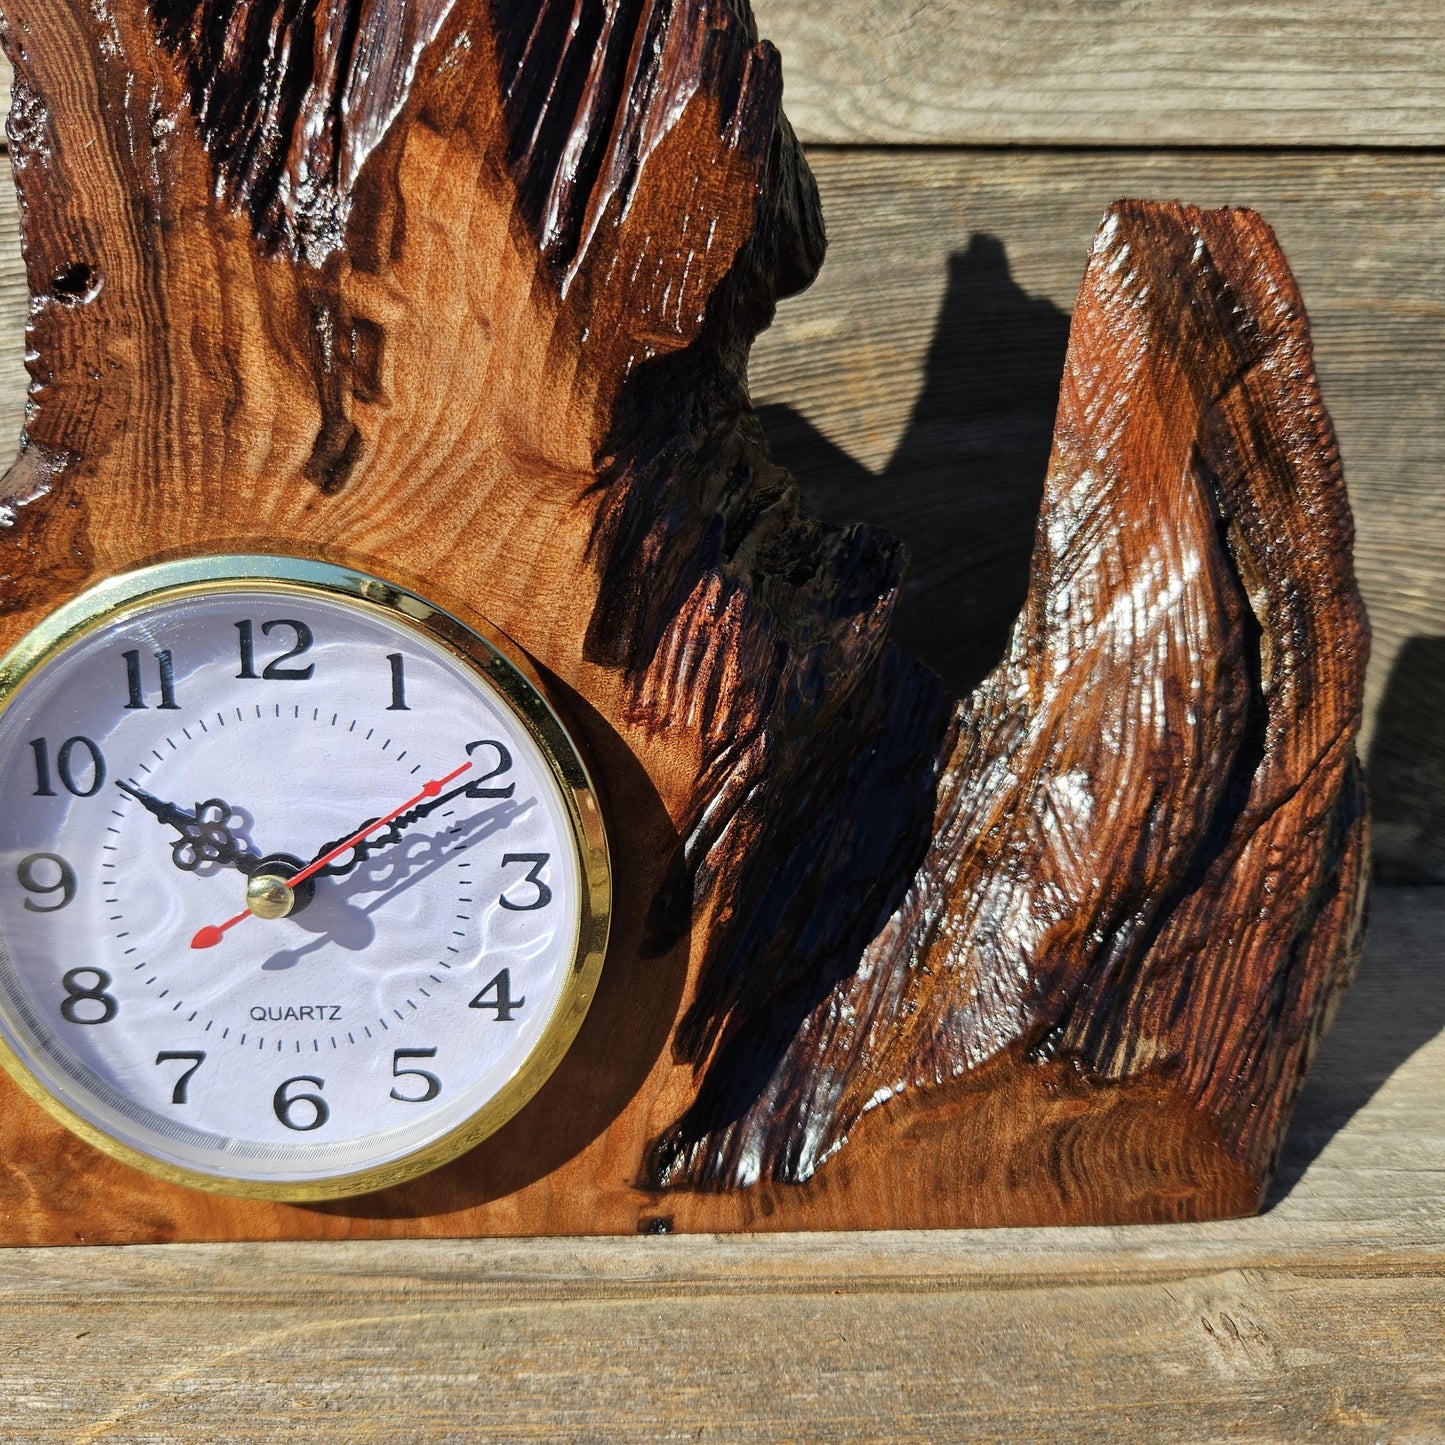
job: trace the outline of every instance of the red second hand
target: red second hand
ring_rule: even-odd
[[[473,765],[469,760],[444,777],[425,783],[421,792],[345,840],[284,882],[292,889],[312,876],[334,859],[423,800],[437,796],[445,786],[470,769]],[[221,942],[226,932],[251,915],[249,908],[221,924],[203,927],[192,937],[191,948],[198,949],[213,947]]]

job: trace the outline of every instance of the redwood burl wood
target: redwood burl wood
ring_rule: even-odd
[[[1308,1055],[1358,951],[1365,808],[1354,747],[1369,632],[1348,564],[1352,535],[1334,438],[1312,377],[1303,308],[1270,230],[1256,215],[1122,202],[1104,219],[1078,299],[1027,602],[1004,662],[960,708],[937,798],[934,840],[905,900],[850,973],[809,1014],[741,1118],[716,1106],[731,1084],[724,1069],[652,1155],[659,1179],[733,1186],[759,1178],[805,1178],[842,1146],[865,1111],[979,1074],[993,1088],[1000,1059],[1046,1090],[1060,1067],[1095,1091],[1145,1084],[1158,1105],[1203,1113],[1255,1191],[1268,1176]],[[1064,1150],[1107,1161],[1119,1121],[1104,1115],[1095,1131],[1088,1112],[1037,1139],[1032,1187],[1057,1191],[1057,1209],[1099,1182],[1072,1177]],[[756,989],[728,1020],[743,1055],[762,1031],[772,1000]]]
[[[1350,565],[1351,527],[1333,437],[1313,379],[1303,307],[1272,235],[1253,214],[1121,202],[1101,228],[1079,298],[1028,602],[1005,660],[973,696],[953,708],[933,675],[887,641],[906,558],[883,533],[823,525],[770,458],[747,396],[747,351],[781,297],[810,283],[825,247],[817,194],[780,106],[781,67],[740,0],[152,0],[5,0],[3,40],[17,71],[10,130],[30,283],[31,406],[24,453],[5,481],[0,546],[0,647],[90,582],[165,556],[262,548],[323,555],[391,575],[502,628],[561,688],[607,797],[620,904],[603,984],[586,1026],[552,1083],[502,1132],[457,1164],[389,1193],[317,1209],[221,1200],[153,1182],[69,1139],[6,1085],[0,1093],[0,1237],[13,1242],[872,1226],[1187,1218],[1249,1211],[1260,1198],[1308,1058],[1358,952],[1365,815],[1354,750],[1367,632]]]

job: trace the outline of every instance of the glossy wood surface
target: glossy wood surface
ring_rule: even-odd
[[[819,524],[770,460],[745,400],[745,352],[778,297],[809,282],[822,254],[816,195],[778,108],[777,60],[731,7],[697,3],[571,28],[566,7],[324,8],[331,50],[292,46],[270,67],[260,10],[227,33],[209,6],[117,7],[103,46],[88,8],[36,0],[7,11],[20,80],[11,134],[27,220],[35,406],[4,543],[4,642],[90,579],[165,554],[276,543],[357,561],[494,620],[560,681],[610,788],[625,908],[599,1004],[563,1070],[525,1115],[475,1155],[405,1191],[315,1211],[224,1203],[144,1184],[15,1107],[5,1150],[15,1241],[880,1225],[1182,1218],[1250,1210],[1264,1188],[1304,1063],[1354,956],[1362,826],[1350,740],[1358,721],[1364,634],[1348,560],[1349,521],[1296,292],[1267,228],[1247,214],[1123,206],[1101,231],[1077,314],[1032,593],[1005,666],[954,716],[935,678],[886,643],[904,558],[884,534]],[[242,103],[265,74],[267,114]]]

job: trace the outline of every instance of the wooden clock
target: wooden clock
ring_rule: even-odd
[[[1252,213],[1121,201],[1097,234],[1076,307],[1027,605],[995,673],[962,702],[887,639],[906,558],[888,536],[815,520],[769,454],[746,391],[747,350],[780,299],[813,279],[825,248],[816,191],[781,109],[781,65],[739,1],[275,0],[5,0],[3,40],[17,74],[10,132],[30,287],[31,402],[22,454],[3,483],[0,573],[0,1235],[6,1244],[1181,1220],[1249,1212],[1263,1196],[1305,1067],[1358,954],[1367,821],[1355,748],[1368,632],[1350,564],[1351,520],[1299,296],[1268,226]]]

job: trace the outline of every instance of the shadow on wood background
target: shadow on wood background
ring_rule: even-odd
[[[1345,995],[1302,1090],[1293,1121],[1282,1148],[1278,1172],[1266,1196],[1264,1211],[1272,1211],[1285,1202],[1331,1143],[1372,1103],[1412,1058],[1437,1040],[1445,1041],[1445,971],[1394,945],[1396,905],[1389,889],[1377,889],[1372,897],[1372,934],[1357,979]],[[1416,1143],[1422,1166],[1428,1168],[1433,1151],[1430,1141],[1422,1135]],[[1438,918],[1445,890],[1422,890]],[[1400,889],[1401,900],[1420,895]]]
[[[1379,882],[1388,884],[1445,885],[1445,636],[1416,635],[1409,638],[1397,653],[1379,710],[1368,765]]]
[[[947,287],[908,427],[884,470],[875,474],[788,406],[765,405],[759,410],[776,458],[797,477],[812,511],[841,526],[861,521],[877,524],[905,543],[912,559],[894,618],[893,638],[940,673],[950,696],[963,696],[999,661],[1023,602],[1064,364],[1070,318],[1048,300],[1030,297],[1012,278],[1003,241],[980,232],[948,260]]]
[[[857,460],[793,406],[765,402],[759,410],[776,458],[796,476],[813,511],[837,525],[865,521],[882,527],[907,544],[912,560],[895,617],[893,634],[899,644],[939,672],[951,696],[968,692],[999,659],[1024,596],[1068,335],[1069,315],[1046,298],[1031,296],[1014,280],[1003,240],[977,232],[947,261],[947,285],[926,357],[918,396],[898,444],[880,471]],[[1445,885],[1445,637],[1413,634],[1399,647],[1378,705],[1368,763],[1374,821],[1377,879],[1388,885]]]
[[[798,479],[812,509],[834,523],[865,521],[883,527],[908,545],[912,561],[895,617],[894,637],[939,672],[952,695],[970,690],[999,658],[1024,595],[1068,334],[1069,314],[1046,298],[1030,295],[1014,279],[1003,240],[977,232],[947,260],[947,283],[928,348],[916,404],[890,458],[877,472],[848,453],[795,407],[774,403],[759,408],[775,455]],[[1414,635],[1400,645],[1378,706],[1368,764],[1374,818],[1377,881],[1387,885],[1445,884],[1445,637]],[[1372,956],[1333,1024],[1324,1062],[1351,1060],[1350,1066],[1318,1070],[1309,1077],[1265,1208],[1284,1201],[1335,1134],[1348,1125],[1406,1060],[1445,1031],[1445,973],[1420,974],[1408,959],[1387,951]]]

